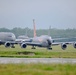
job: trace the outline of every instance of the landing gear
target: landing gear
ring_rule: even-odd
[[[13,45],[11,45],[11,48],[15,48],[15,46]]]
[[[50,47],[46,48],[49,50],[52,50],[52,48]]]
[[[36,49],[35,45],[34,47],[33,45],[31,49]]]

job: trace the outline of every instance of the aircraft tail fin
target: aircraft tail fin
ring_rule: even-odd
[[[33,19],[34,31],[34,37],[36,37],[36,29],[35,20]]]

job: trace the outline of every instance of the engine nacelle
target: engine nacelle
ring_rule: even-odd
[[[26,48],[27,47],[26,43],[22,43],[21,46],[21,48]]]
[[[10,47],[11,46],[10,42],[6,42],[4,45],[6,46],[4,47]]]
[[[76,41],[74,44],[73,42],[73,47],[76,48]]]
[[[61,44],[61,47],[64,51],[67,47],[67,46],[64,42],[64,44]]]

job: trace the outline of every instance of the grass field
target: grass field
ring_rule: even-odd
[[[31,64],[33,63],[29,64],[0,64],[0,75],[76,75],[76,64],[40,64],[42,63],[36,64]]]
[[[19,64],[0,64],[0,75],[76,75],[76,64],[68,64],[70,63],[64,64],[43,64],[39,63],[35,64],[33,63],[27,64],[21,63]],[[76,58],[76,49],[73,48],[73,46],[69,45],[67,49],[66,50],[62,50],[60,46],[53,46],[53,50],[48,50],[45,48],[38,48],[38,46],[35,50],[31,49],[31,48],[30,46],[25,49],[23,49],[18,46],[15,47],[17,48],[5,48],[4,46],[0,46],[0,57],[12,57],[16,58],[14,57],[23,58],[21,57],[26,58],[24,57],[31,58],[42,58],[40,57],[45,58]]]
[[[20,48],[20,46],[16,45],[16,48],[5,48],[4,46],[0,46],[0,57],[17,57],[22,58],[20,57],[26,58],[24,57],[31,58],[76,58],[76,49],[72,47],[74,46],[71,45],[70,44],[66,50],[62,50],[60,46],[55,46],[51,47],[54,49],[52,50],[48,50],[45,48],[41,48],[37,47],[34,51],[34,49],[30,49],[32,48],[29,46],[28,47],[24,49]]]

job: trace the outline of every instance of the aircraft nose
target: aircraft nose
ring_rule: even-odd
[[[15,41],[16,40],[16,36],[13,34],[11,38],[12,41]]]
[[[48,44],[51,45],[51,43],[52,45],[51,40],[47,39]]]

